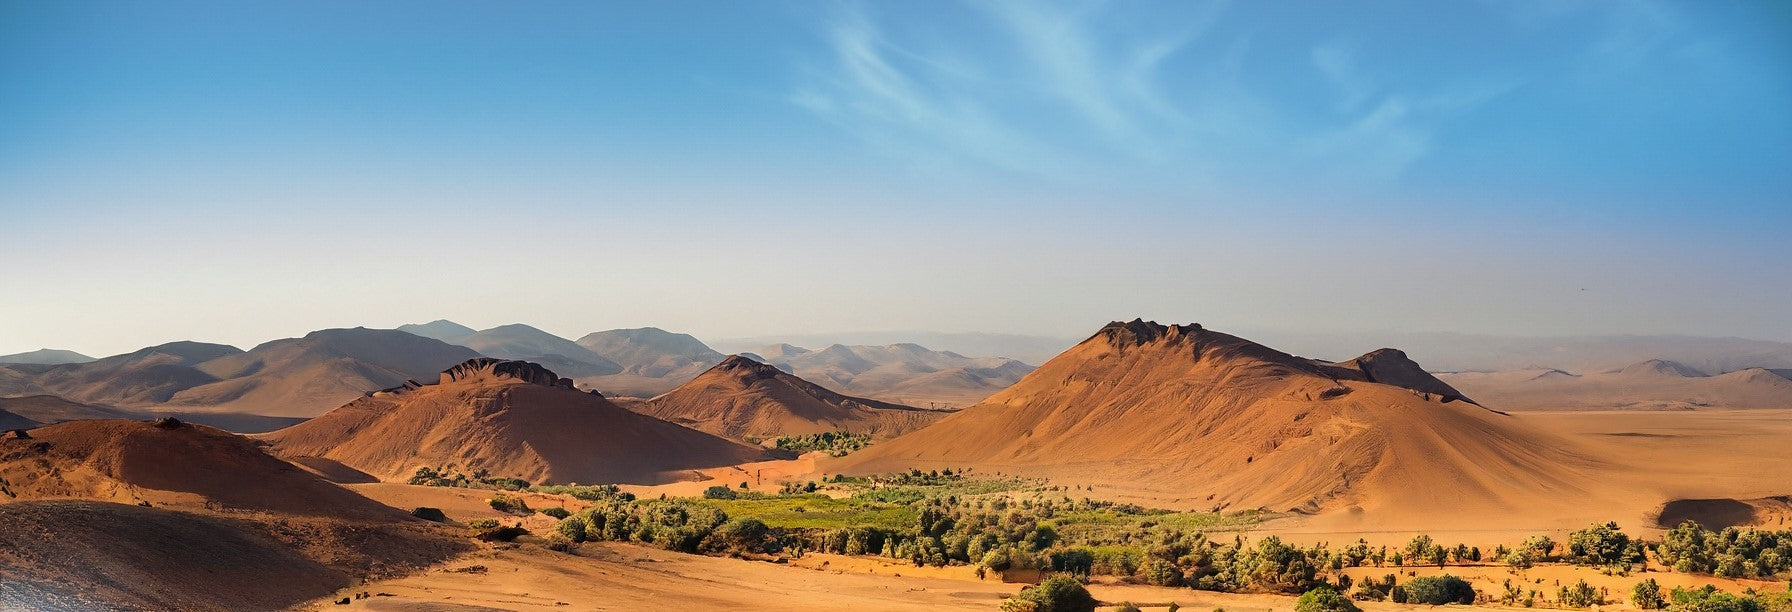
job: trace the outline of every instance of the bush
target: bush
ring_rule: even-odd
[[[703,497],[707,499],[726,500],[738,499],[738,495],[734,490],[722,485],[708,487],[703,493]]]
[[[1154,558],[1146,563],[1141,572],[1146,581],[1152,585],[1163,586],[1180,586],[1184,580],[1181,572],[1174,564],[1164,560]]]
[[[1659,585],[1653,578],[1638,582],[1633,588],[1631,600],[1637,608],[1647,610],[1658,610],[1666,607],[1666,603]]]
[[[468,527],[475,531],[486,529],[496,528],[500,523],[494,519],[478,519],[468,523]]]
[[[540,510],[540,513],[556,519],[565,519],[569,517],[571,513],[566,509],[559,507],[551,507]]]
[[[1759,602],[1753,599],[1738,596],[1717,590],[1712,584],[1699,589],[1674,588],[1672,592],[1670,605],[1667,609],[1674,612],[1762,612],[1763,608]]]
[[[431,507],[417,507],[411,511],[411,515],[417,518],[439,523],[447,521],[447,517],[440,509]]]
[[[1295,612],[1359,612],[1359,608],[1349,599],[1330,587],[1323,586],[1308,591],[1300,596],[1295,605]]]
[[[507,542],[514,541],[516,538],[529,533],[527,530],[519,526],[498,526],[489,528],[476,530],[475,537],[480,540],[485,541],[500,541]]]
[[[770,530],[763,522],[754,518],[738,518],[730,520],[714,530],[705,541],[704,548],[711,551],[741,553],[765,553],[772,536]]]
[[[495,510],[508,513],[525,515],[533,512],[527,505],[525,501],[519,498],[513,498],[506,495],[498,495],[488,500],[488,504]]]
[[[570,516],[561,520],[556,526],[556,532],[573,542],[582,542],[587,538],[588,526],[587,522],[583,518]]]
[[[1450,603],[1471,604],[1476,600],[1476,592],[1469,583],[1452,575],[1447,574],[1440,576],[1430,576],[1416,578],[1404,585],[1405,603],[1441,605]]]
[[[1054,574],[1036,585],[1023,588],[1012,600],[1018,600],[1019,604],[1012,608],[1005,604],[1003,609],[1032,610],[1036,612],[1094,612],[1097,603],[1086,589],[1075,577],[1065,574]],[[1026,602],[1033,605],[1025,607]]]
[[[1558,593],[1558,599],[1563,605],[1578,608],[1584,608],[1605,603],[1602,595],[1583,579],[1572,585],[1561,587]]]
[[[1123,602],[1122,604],[1113,608],[1113,612],[1142,612],[1137,606],[1129,602]]]

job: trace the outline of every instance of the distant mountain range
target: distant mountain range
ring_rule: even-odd
[[[1606,371],[1578,374],[1558,369],[1529,369],[1492,372],[1460,372],[1438,374],[1441,379],[1496,408],[1504,410],[1551,410],[1747,408],[1792,408],[1792,380],[1785,375],[1789,371],[1752,368],[1711,375],[1677,362],[1653,359]]]
[[[39,350],[8,355],[0,355],[0,364],[28,364],[51,365],[70,363],[84,363],[94,361],[94,358],[72,351],[46,348]]]

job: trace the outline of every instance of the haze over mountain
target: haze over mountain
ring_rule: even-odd
[[[121,407],[191,411],[204,410],[276,416],[313,416],[373,390],[396,385],[414,377],[427,377],[445,367],[479,355],[469,349],[397,331],[356,328],[320,330],[305,336],[267,342],[247,352],[229,346],[191,342],[174,342],[87,363],[49,366],[3,366],[17,375],[0,381],[0,394],[17,395],[48,393],[76,402]]]
[[[926,407],[962,406],[972,404],[1006,387],[1031,370],[1032,366],[1007,358],[972,358],[946,351],[936,351],[910,343],[882,346],[851,346],[835,344],[815,350],[784,344],[759,347],[750,353],[755,358],[793,373],[807,380],[846,392],[890,402]]]
[[[1113,323],[1003,391],[919,431],[871,447],[840,460],[838,468],[853,473],[919,468],[973,467],[978,470],[1049,476],[1062,482],[1087,483],[1183,506],[1312,511],[1358,508],[1381,514],[1424,514],[1444,507],[1496,516],[1504,510],[1583,492],[1591,485],[1582,472],[1596,464],[1564,442],[1502,414],[1477,406],[1394,349],[1382,349],[1347,362],[1331,363],[1300,358],[1200,326],[1168,326],[1137,320]]]
[[[387,480],[405,480],[420,467],[443,468],[453,466],[468,473],[482,468],[497,476],[522,478],[537,483],[660,483],[684,478],[691,469],[731,465],[763,458],[762,451],[618,407],[598,394],[576,390],[570,381],[535,363],[476,357],[441,373],[436,384],[402,387],[372,394],[305,422],[264,436],[283,457],[327,459]]]
[[[1077,337],[971,332],[944,332],[912,330],[908,331],[856,331],[825,333],[797,333],[716,339],[710,343],[718,349],[735,353],[756,351],[765,346],[780,344],[803,346],[827,346],[835,344],[880,346],[898,344],[916,344],[940,351],[980,357],[1002,357],[1030,364],[1043,363],[1077,343]]]
[[[1506,371],[1536,369],[1559,369],[1572,372],[1602,372],[1653,359],[1672,361],[1703,372],[1716,374],[1750,368],[1792,368],[1792,343],[1736,338],[1654,335],[1528,337],[1431,332],[1386,331],[1369,333],[1301,332],[1265,329],[1250,331],[1250,335],[1309,354],[1335,358],[1350,354],[1352,347],[1376,344],[1398,344],[1433,371]]]
[[[579,339],[578,344],[620,365],[624,371],[614,375],[577,378],[579,384],[617,395],[649,397],[663,393],[687,382],[723,360],[724,356],[693,336],[648,327],[632,329],[618,329],[591,333]]]
[[[668,421],[738,440],[768,440],[783,436],[839,431],[868,434],[885,439],[925,426],[949,413],[841,395],[770,365],[737,355],[731,356],[679,388],[633,407],[636,411]]]
[[[0,356],[0,364],[38,364],[49,365],[69,363],[82,363],[94,361],[94,358],[72,351],[46,348],[33,351]]]
[[[438,338],[445,342],[470,348],[482,355],[501,359],[524,360],[542,364],[571,377],[600,376],[620,373],[623,369],[620,365],[571,341],[524,324],[516,323],[496,327],[462,335]],[[429,333],[445,333],[465,328],[451,322],[439,320],[428,324],[407,326],[413,329],[422,329]]]
[[[1556,369],[1534,369],[1493,372],[1456,372],[1439,374],[1440,378],[1486,402],[1489,406],[1504,410],[1660,410],[1720,408],[1792,408],[1792,381],[1782,374],[1768,369],[1754,368],[1710,375],[1683,364],[1664,360],[1648,360],[1612,370],[1579,374]]]

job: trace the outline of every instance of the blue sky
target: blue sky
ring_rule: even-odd
[[[1256,328],[1328,330],[1415,329],[1505,334],[1678,333],[1792,340],[1792,245],[1792,9],[1782,2],[786,3],[0,2],[0,255],[11,261],[0,306],[0,353],[54,346],[105,354],[181,337],[246,344],[326,326],[385,325],[447,317],[480,327],[522,320],[565,335],[647,324],[717,337],[846,330],[899,329],[1081,335],[1108,320],[1138,316]]]

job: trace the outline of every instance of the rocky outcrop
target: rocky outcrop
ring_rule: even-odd
[[[440,383],[445,384],[450,382],[484,376],[516,379],[527,383],[545,386],[575,389],[571,379],[560,377],[552,371],[532,362],[483,357],[468,360],[441,373]]]

